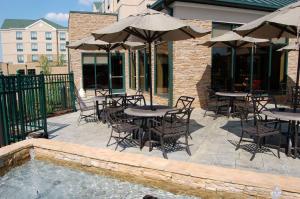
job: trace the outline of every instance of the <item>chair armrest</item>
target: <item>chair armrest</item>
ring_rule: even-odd
[[[157,126],[161,125],[161,122],[157,120],[152,118],[153,119],[149,119],[149,120],[151,123],[152,124],[154,125],[152,126]]]

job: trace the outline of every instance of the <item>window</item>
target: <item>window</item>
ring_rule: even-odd
[[[280,90],[280,85],[286,82],[287,76],[286,74],[285,53],[277,52],[278,49],[284,45],[285,41],[281,39],[275,43],[272,47],[267,46],[263,47],[256,47],[254,54],[253,71],[251,75],[251,48],[239,48],[234,51],[232,48],[220,48],[212,47],[212,69],[211,73],[212,77],[212,88],[217,90],[221,89],[230,90],[233,84],[234,90],[244,91],[248,91],[252,88],[254,90],[268,90],[271,92],[275,92]],[[218,36],[238,26],[234,24],[213,23],[213,36]],[[233,77],[231,77],[232,55],[234,55],[235,65],[233,69]],[[269,78],[268,76],[269,66],[271,70],[271,77]],[[271,60],[271,67],[268,61]],[[251,79],[252,81],[252,85],[250,85]]]
[[[24,55],[17,55],[18,64],[19,63],[24,63]]]
[[[51,40],[52,38],[52,33],[50,32],[45,32],[45,36],[46,40]]]
[[[29,74],[27,75],[36,75],[36,70],[34,69],[28,69],[27,73]]]
[[[82,62],[83,84],[84,89],[105,88],[109,88],[110,81],[109,78],[109,71],[107,55],[105,54],[83,54],[82,58]],[[111,75],[112,81],[111,81],[113,92],[124,92],[124,63],[123,54],[116,53],[111,55]]]
[[[130,82],[130,88],[132,89],[136,89],[136,55],[135,51],[131,52],[130,51],[129,57],[130,71],[129,75],[131,76],[129,78]]]
[[[17,43],[17,52],[23,52],[23,43]]]
[[[53,60],[53,55],[47,54],[49,55],[46,55],[47,58],[49,62],[52,62]]]
[[[66,44],[65,43],[61,43],[60,46],[60,51],[66,51]]]
[[[34,54],[36,55],[32,55],[32,62],[38,62],[39,58],[38,55]]]
[[[46,43],[46,51],[52,51],[52,43]]]
[[[64,63],[67,61],[66,56],[67,58],[66,54],[61,54],[60,57],[61,61]]]
[[[37,32],[35,31],[31,31],[31,40],[37,40]]]
[[[59,35],[60,40],[66,40],[66,33],[64,32],[60,32]]]
[[[38,44],[36,43],[31,43],[31,50],[34,51],[38,51]]]
[[[16,74],[25,75],[25,70],[23,69],[19,69],[16,71],[18,73]]]
[[[22,40],[22,32],[18,31],[16,33],[16,39],[18,40]]]
[[[161,95],[169,93],[168,92],[169,73],[168,56],[168,44],[169,43],[165,42],[158,45],[156,45],[156,63],[155,68],[156,66],[155,75],[155,80],[156,86],[155,90],[157,94]]]

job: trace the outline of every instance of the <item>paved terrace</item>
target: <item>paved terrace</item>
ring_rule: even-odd
[[[192,114],[192,123],[191,125],[192,139],[189,139],[192,156],[190,156],[178,146],[178,150],[168,153],[169,159],[185,161],[209,165],[213,165],[225,167],[243,169],[262,172],[300,177],[300,159],[295,159],[288,157],[282,152],[280,160],[275,156],[276,150],[269,151],[264,149],[264,153],[258,153],[253,161],[249,161],[252,154],[248,151],[255,146],[250,143],[243,143],[244,146],[235,152],[235,147],[239,139],[240,131],[240,123],[238,119],[227,119],[227,117],[220,117],[214,120],[214,118],[209,116],[203,117],[203,110],[197,108]],[[79,144],[95,147],[106,148],[106,144],[109,138],[111,129],[105,124],[93,122],[86,123],[82,120],[81,125],[77,126],[77,120],[80,112],[76,112],[56,117],[48,118],[48,128],[50,139]],[[147,156],[153,156],[162,157],[161,151],[155,147],[151,153],[146,146],[140,151],[136,145],[126,147],[123,151],[133,153],[143,154]],[[107,147],[114,150],[115,145]],[[118,150],[123,150],[120,146]]]

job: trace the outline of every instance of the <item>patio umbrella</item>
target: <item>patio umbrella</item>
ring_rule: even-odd
[[[265,39],[260,39],[249,37],[243,37],[232,31],[229,31],[222,35],[217,37],[211,38],[210,40],[200,44],[209,47],[231,47],[233,51],[232,52],[231,77],[231,83],[232,81],[231,89],[233,89],[234,76],[235,60],[236,49],[239,48],[246,48],[251,47],[251,64],[250,71],[251,69],[251,74],[253,74],[254,54],[254,46],[259,44],[262,45],[269,45],[269,40]],[[253,75],[250,76],[252,77],[250,80],[250,87],[252,91],[253,78]]]
[[[139,42],[125,42],[113,43],[109,43],[99,40],[95,40],[94,36],[89,36],[84,38],[70,43],[67,47],[73,49],[88,50],[92,51],[99,50],[105,50],[107,53],[108,62],[109,70],[109,89],[111,93],[112,87],[111,66],[111,53],[110,55],[111,50],[117,49],[138,49],[144,46],[144,44]],[[97,89],[97,81],[95,77],[95,89]]]
[[[149,52],[149,67],[151,71],[151,44],[156,41],[173,41],[189,39],[203,36],[209,33],[210,31],[203,30],[192,27],[184,23],[180,20],[170,16],[164,13],[160,12],[150,9],[146,9],[143,13],[132,15],[117,22],[100,30],[96,31],[91,34],[96,38],[110,43],[117,42],[130,41],[143,42],[148,44]],[[149,87],[150,91],[150,106],[153,110],[152,81],[151,73],[150,71],[149,78],[151,83]]]
[[[268,39],[285,37],[289,38],[293,38],[297,37],[298,43],[299,43],[299,36],[300,14],[300,1],[296,1],[298,2],[293,3],[265,16],[251,22],[240,27],[235,29],[234,31],[243,36],[248,36],[260,38],[266,38]],[[296,91],[298,91],[299,87],[300,60],[300,52],[299,50],[298,59],[298,65],[296,81]],[[295,101],[297,101],[298,95],[295,95]],[[295,112],[297,107],[294,107]]]
[[[276,51],[287,51],[285,52],[292,51],[299,51],[299,44],[295,43],[291,43],[293,44],[290,44]]]

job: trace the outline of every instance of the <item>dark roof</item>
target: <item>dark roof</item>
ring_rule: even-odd
[[[40,18],[42,19],[33,20],[25,19],[5,19],[1,27],[1,29],[5,29],[20,28],[25,28],[40,20],[45,21],[43,22],[47,23],[57,29],[67,29],[67,28],[58,24],[48,20],[44,18]]]
[[[170,4],[176,1],[185,2],[206,4],[223,6],[241,8],[256,10],[269,11],[274,11],[289,4],[296,2],[298,0],[166,0],[167,4]],[[162,9],[163,5],[163,0],[157,0],[151,7],[155,9]]]
[[[102,2],[95,2],[93,3],[97,10],[98,9],[99,11],[101,4],[102,6]]]

